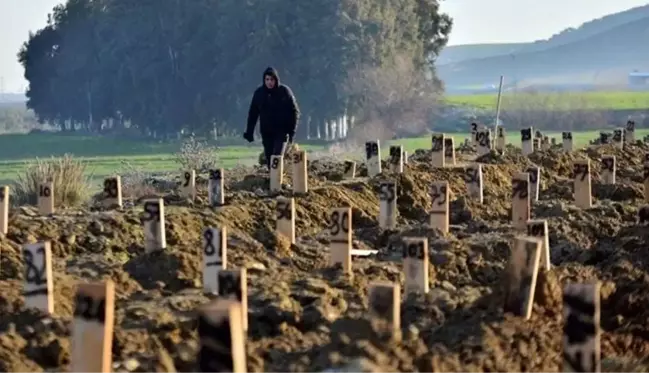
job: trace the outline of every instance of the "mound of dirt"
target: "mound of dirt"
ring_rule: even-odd
[[[639,205],[643,205],[642,166],[646,145],[632,145],[622,150],[609,146],[594,147],[567,154],[554,148],[525,157],[510,145],[503,155],[493,152],[476,159],[473,152],[457,154],[457,166],[440,169],[430,168],[430,150],[412,153],[403,175],[388,173],[369,179],[364,165],[358,164],[359,178],[342,181],[343,162],[309,161],[310,193],[295,197],[297,243],[291,244],[275,233],[275,197],[266,191],[268,174],[262,167],[226,170],[226,205],[217,211],[207,208],[206,174],[198,178],[199,193],[193,204],[179,198],[173,189],[159,194],[165,199],[167,250],[146,254],[140,218],[142,201],[130,201],[122,211],[63,210],[51,217],[39,217],[34,208],[26,206],[11,209],[9,233],[0,240],[0,371],[61,371],[69,369],[71,320],[76,283],[111,278],[116,284],[116,307],[113,358],[115,371],[197,371],[196,309],[214,296],[202,294],[201,230],[209,226],[228,226],[228,265],[248,268],[249,328],[246,345],[248,371],[555,371],[560,368],[562,349],[562,284],[568,281],[602,280],[602,368],[606,371],[646,371],[649,300],[647,281],[649,230],[635,221]],[[532,207],[532,217],[549,221],[552,270],[539,276],[532,317],[529,321],[503,313],[503,273],[516,232],[511,228],[511,177],[535,164],[542,169],[540,198]],[[407,237],[427,237],[429,244],[431,290],[427,295],[404,295],[401,307],[401,339],[386,338],[383,322],[368,315],[368,284],[378,280],[404,283],[399,241]],[[21,245],[46,240],[52,242],[55,306],[55,314],[49,317],[23,306]],[[379,250],[376,255],[354,258],[351,278],[328,266],[327,210],[345,206],[353,207],[354,248]],[[451,191],[451,227],[448,235],[427,227],[431,182],[448,180]],[[578,159],[591,159],[594,203],[592,209],[579,209],[572,204],[572,163]],[[377,226],[379,182],[388,178],[398,182],[398,229],[386,231]],[[476,161],[483,164],[484,204],[467,197],[464,166]],[[618,173],[616,185],[603,185],[599,180],[601,155],[616,155]],[[284,196],[290,196],[291,170],[286,170]]]

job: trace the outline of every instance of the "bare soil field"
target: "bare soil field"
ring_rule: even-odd
[[[562,352],[562,290],[564,282],[601,280],[602,371],[648,371],[642,359],[649,354],[649,229],[637,222],[638,208],[643,205],[642,167],[649,145],[631,145],[622,150],[609,145],[567,153],[548,149],[526,157],[510,145],[504,155],[490,154],[478,158],[484,173],[484,204],[468,198],[463,166],[431,169],[427,150],[412,154],[403,174],[367,178],[363,165],[359,165],[360,178],[342,181],[343,162],[309,161],[309,194],[295,197],[297,244],[289,245],[275,234],[275,198],[267,193],[268,173],[258,168],[226,170],[226,206],[216,212],[207,206],[206,174],[197,180],[199,193],[194,204],[179,198],[173,187],[158,196],[165,199],[167,250],[147,254],[143,248],[142,201],[129,201],[121,211],[103,211],[91,205],[82,210],[62,209],[50,217],[39,217],[34,207],[24,206],[11,209],[9,233],[0,239],[0,371],[67,371],[70,363],[70,329],[76,284],[110,278],[116,284],[115,327],[112,351],[114,371],[197,371],[196,308],[214,298],[202,292],[202,231],[209,226],[228,226],[228,267],[247,267],[249,320],[246,349],[248,371],[321,371],[331,369],[354,371],[561,371]],[[532,207],[532,219],[548,219],[552,270],[539,272],[532,318],[527,320],[503,312],[504,297],[503,274],[516,232],[511,226],[512,176],[533,164],[542,167],[540,198]],[[385,338],[367,311],[368,283],[379,280],[404,283],[400,241],[401,237],[428,237],[431,287],[429,294],[403,295],[401,309],[402,341]],[[22,244],[48,240],[52,243],[55,305],[52,317],[24,307]],[[377,255],[353,258],[353,278],[328,265],[327,213],[331,208],[352,206],[354,248],[379,250]],[[450,232],[445,235],[427,227],[431,181],[447,180],[451,188]],[[378,184],[382,178],[398,180],[398,229],[387,231],[378,228]],[[574,208],[572,193],[573,161],[591,158],[593,209]],[[603,154],[617,156],[617,184],[605,186],[599,182],[600,159]],[[460,165],[475,160],[475,154],[457,154]],[[289,171],[284,183],[292,184]],[[283,194],[291,196],[290,187]]]

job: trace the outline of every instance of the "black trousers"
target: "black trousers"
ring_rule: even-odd
[[[270,168],[271,156],[276,155],[283,155],[286,149],[286,144],[288,140],[288,136],[266,136],[262,138],[262,143],[264,150],[266,161],[266,165]]]

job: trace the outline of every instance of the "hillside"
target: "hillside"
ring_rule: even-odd
[[[633,8],[617,13],[612,14],[587,22],[576,28],[569,28],[559,32],[548,39],[527,43],[477,44],[473,44],[450,46],[444,49],[438,58],[438,64],[458,63],[466,60],[486,58],[501,55],[507,55],[513,53],[517,54],[545,50],[550,48],[575,42],[589,38],[600,33],[605,32],[628,23],[634,22],[649,16],[649,3],[647,5]]]
[[[557,37],[553,43],[557,46],[547,48],[535,47],[536,50],[525,52],[519,51],[505,55],[477,58],[456,63],[451,63],[438,66],[438,73],[448,87],[464,85],[491,84],[497,81],[499,75],[509,76],[508,82],[520,81],[551,84],[582,84],[586,83],[609,84],[626,84],[627,73],[634,69],[649,70],[649,50],[646,46],[646,41],[649,34],[649,5],[638,9],[648,14],[631,22],[627,22],[598,33],[592,21],[588,27],[584,26],[584,36],[590,32],[590,36],[582,38],[577,36],[578,30]],[[559,40],[569,40],[571,37],[574,41],[561,44]]]

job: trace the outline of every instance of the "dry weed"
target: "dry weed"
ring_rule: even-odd
[[[73,157],[72,155],[67,154],[62,157],[58,158],[53,157],[47,160],[37,159],[27,164],[25,171],[17,177],[14,187],[15,191],[12,200],[16,205],[31,204],[37,204],[38,191],[41,184],[49,180],[54,183],[54,201],[55,205],[69,207],[77,206],[86,201],[89,196],[90,175],[85,174],[87,167],[86,163]]]

